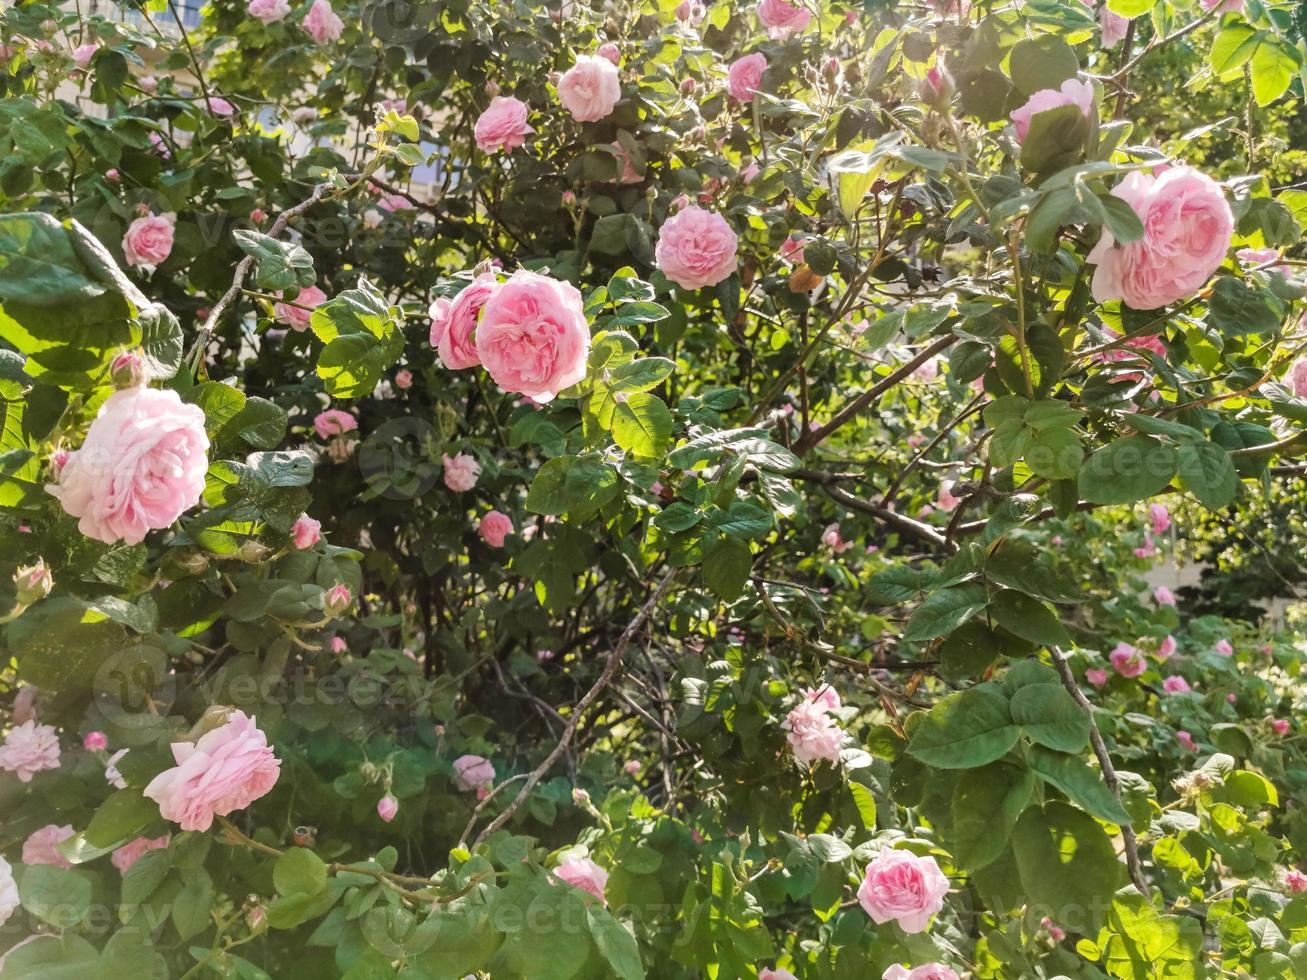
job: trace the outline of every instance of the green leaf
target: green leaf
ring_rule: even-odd
[[[1092,768],[1079,756],[1036,746],[1030,754],[1030,766],[1036,773],[1063,793],[1073,802],[1098,819],[1117,824],[1129,823],[1129,815],[1104,782],[1101,772]]]
[[[705,547],[703,558],[703,569],[705,584],[724,600],[734,599],[742,593],[752,568],[752,555],[748,544],[738,538],[721,536]]]
[[[44,864],[28,866],[23,872],[18,889],[23,909],[58,929],[69,929],[81,922],[90,910],[92,891],[91,880],[82,872]]]
[[[675,368],[674,362],[669,359],[660,357],[642,357],[622,365],[613,370],[606,380],[612,390],[618,392],[628,392],[645,391],[658,385],[669,376]]]
[[[1196,980],[1209,975],[1204,967],[1204,935],[1201,921],[1190,916],[1160,914],[1143,895],[1129,893],[1121,895],[1112,905],[1107,922],[1108,936],[1101,961],[1111,975],[1126,980]],[[1278,970],[1280,976],[1290,975],[1283,970]]]
[[[1167,487],[1176,473],[1178,462],[1174,449],[1150,436],[1137,434],[1119,439],[1097,450],[1085,462],[1080,471],[1078,483],[1081,496],[1089,502],[1101,504],[1124,504],[1146,499]]]
[[[977,585],[964,585],[939,590],[931,594],[918,606],[909,619],[903,634],[904,641],[917,641],[931,639],[948,634],[969,620],[985,607],[987,600],[984,588]]]
[[[1301,57],[1296,46],[1266,31],[1251,58],[1251,79],[1254,98],[1259,106],[1267,106],[1286,92],[1301,68]]]
[[[1013,722],[1019,725],[1027,736],[1041,745],[1064,752],[1078,752],[1088,745],[1090,730],[1090,718],[1060,684],[1031,684],[1019,688],[1011,698],[1010,709]]]
[[[936,704],[915,731],[908,747],[909,752],[929,765],[946,769],[971,769],[1002,758],[1016,743],[1021,730],[1012,722],[1007,698],[986,688],[977,687],[966,691],[949,695]]]
[[[617,919],[602,906],[591,904],[585,910],[587,925],[598,949],[613,971],[611,975],[624,980],[642,980],[646,975],[635,938]]]
[[[1029,902],[1057,922],[1077,931],[1090,933],[1105,918],[1121,876],[1122,868],[1109,837],[1091,816],[1065,803],[1051,801],[1042,808],[1032,807],[1023,813],[1013,833],[1014,852],[1022,886]]]
[[[87,842],[97,848],[109,848],[138,836],[154,822],[160,819],[158,804],[144,796],[141,790],[133,788],[116,790],[97,808],[90,821],[85,832]]]
[[[287,896],[302,894],[307,895],[316,895],[325,888],[327,879],[327,866],[313,851],[297,846],[284,852],[277,860],[273,869],[273,883],[280,894]]]
[[[315,276],[312,256],[299,244],[282,241],[252,230],[243,229],[232,232],[238,246],[256,260],[256,282],[260,289],[276,292],[294,288],[303,288],[314,284]]]
[[[1210,441],[1182,443],[1178,448],[1178,472],[1180,486],[1192,493],[1205,507],[1218,510],[1232,502],[1239,488],[1239,478],[1229,453],[1223,448]]]
[[[1005,589],[997,594],[991,603],[989,613],[993,621],[1009,632],[1032,643],[1044,645],[1070,645],[1070,637],[1054,612],[1038,600],[1021,592],[1011,589]]]
[[[1234,276],[1221,276],[1214,283],[1208,309],[1208,321],[1225,335],[1233,337],[1271,332],[1278,327],[1284,315],[1283,303],[1269,290],[1264,288],[1249,286]]]
[[[618,399],[612,418],[612,436],[620,447],[638,457],[647,458],[664,456],[674,429],[674,422],[671,412],[660,398],[646,392],[640,391]]]
[[[1037,37],[1022,40],[1013,47],[1010,55],[1009,68],[1012,80],[1018,90],[1028,96],[1039,90],[1057,88],[1065,81],[1075,77],[1079,69],[1079,61],[1073,48],[1061,38],[1053,34],[1044,34]]]
[[[1034,777],[1029,770],[1004,762],[995,762],[986,766],[961,772],[955,784],[951,804],[952,820],[952,853],[959,867],[967,871],[974,871],[995,861],[1007,847],[1013,827],[1021,813],[1031,801],[1035,785]]]
[[[1219,76],[1230,74],[1239,70],[1252,56],[1259,44],[1260,33],[1241,20],[1221,29],[1214,41],[1208,60],[1214,72]],[[1116,4],[1109,2],[1109,7],[1116,11]]]

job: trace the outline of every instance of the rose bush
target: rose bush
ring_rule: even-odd
[[[152,1],[90,10],[26,1],[0,12],[0,607],[0,978],[651,977],[937,978],[1296,976],[1307,972],[1307,759],[1301,749],[1301,639],[1249,603],[1301,583],[1304,311],[1300,150],[1304,18],[1286,7],[1136,0],[932,4],[589,2],[216,1],[202,10]],[[1222,587],[1168,588],[1159,571],[1184,557],[1205,558]]]

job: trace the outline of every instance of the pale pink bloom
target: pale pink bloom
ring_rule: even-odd
[[[327,301],[327,294],[316,286],[311,285],[300,290],[293,300],[274,304],[274,319],[278,322],[285,324],[297,331],[303,331],[309,328],[313,310]]]
[[[1148,507],[1152,533],[1159,536],[1165,533],[1170,528],[1172,524],[1168,509],[1162,503],[1152,503]]]
[[[489,788],[493,785],[495,773],[492,763],[483,757],[471,754],[466,754],[454,760],[453,765],[455,780],[459,788],[466,791]]]
[[[787,741],[797,762],[805,767],[819,761],[838,762],[845,735],[835,720],[830,717],[824,704],[806,698],[789,712],[781,726],[787,733]]]
[[[1050,540],[1054,546],[1060,546],[1063,544],[1063,540],[1062,536],[1058,535],[1054,535]]]
[[[553,874],[566,883],[586,892],[606,904],[605,889],[609,873],[589,858],[581,857],[569,857],[553,869]]]
[[[1187,693],[1191,692],[1192,688],[1184,677],[1180,675],[1169,675],[1163,682],[1163,688],[1164,692],[1169,694],[1180,693]]]
[[[1293,364],[1289,376],[1290,386],[1294,395],[1299,398],[1307,398],[1307,359],[1300,359]]]
[[[792,265],[797,265],[804,262],[804,251],[805,243],[803,239],[795,235],[790,235],[781,245],[778,250],[778,255],[781,260]]]
[[[1132,678],[1140,676],[1145,670],[1147,665],[1144,659],[1133,645],[1122,642],[1109,654],[1109,659],[1114,670],[1123,677]]]
[[[1177,730],[1176,735],[1176,739],[1183,747],[1189,751],[1194,752],[1198,751],[1198,747],[1189,732],[1184,730]]]
[[[338,655],[344,653],[347,648],[347,644],[345,640],[342,636],[337,635],[332,637],[330,644],[331,653]]]
[[[451,370],[468,368],[481,364],[474,337],[481,310],[499,286],[494,272],[485,272],[480,274],[453,299],[439,298],[431,306],[429,312],[431,318],[430,343],[438,352],[442,363]]]
[[[494,548],[499,548],[503,547],[506,537],[514,531],[512,520],[506,515],[496,510],[491,510],[480,519],[478,533],[482,540]]]
[[[91,731],[83,738],[83,747],[89,751],[101,751],[107,748],[108,743],[107,738],[103,732],[99,731]]]
[[[166,834],[160,837],[151,839],[143,837],[139,837],[117,848],[112,854],[110,859],[115,868],[124,874],[146,853],[153,850],[168,848],[170,841],[170,835]]]
[[[170,160],[172,157],[171,149],[163,138],[159,133],[151,131],[147,136],[154,150],[165,159]]]
[[[794,32],[801,32],[810,24],[812,14],[806,8],[783,0],[762,0],[755,9],[760,22],[768,30],[769,36],[775,39],[781,39]]]
[[[920,857],[908,851],[885,848],[865,868],[864,879],[856,893],[862,907],[877,925],[895,920],[905,933],[913,934],[923,932],[927,927],[931,918],[942,908],[949,889],[949,882],[932,856]]]
[[[913,371],[911,376],[915,380],[928,383],[936,380],[939,375],[940,366],[939,357],[927,359]]]
[[[174,742],[171,747],[176,766],[159,774],[145,788],[143,795],[159,803],[161,816],[188,831],[207,831],[216,816],[224,816],[247,807],[270,791],[278,780],[280,763],[254,718],[236,709],[225,724],[206,733],[196,742]]]
[[[949,512],[955,509],[963,499],[952,494],[952,488],[956,485],[954,481],[946,480],[940,486],[937,497],[936,505],[940,511]]]
[[[1262,271],[1278,272],[1287,277],[1291,272],[1291,267],[1281,264],[1267,266],[1267,263],[1277,262],[1280,258],[1280,250],[1273,248],[1243,248],[1236,251],[1236,257],[1246,268],[1267,267]]]
[[[484,305],[475,337],[477,353],[494,381],[506,391],[522,394],[542,404],[585,378],[591,338],[580,292],[569,283],[521,269],[498,287]]]
[[[118,390],[103,403],[81,447],[69,455],[56,483],[45,488],[59,499],[65,512],[79,518],[79,529],[83,535],[108,543],[138,544],[150,529],[165,528],[198,502],[204,488],[209,443],[204,427],[204,413],[198,406],[183,404],[176,391],[137,387]]]
[[[318,414],[314,420],[314,428],[317,435],[324,440],[334,436],[338,436],[350,431],[356,430],[358,426],[357,420],[351,413],[338,409],[328,409]]]
[[[840,533],[840,527],[838,523],[832,523],[823,530],[821,539],[824,544],[837,554],[842,553],[850,547],[851,543],[843,540]]]
[[[623,767],[623,771],[629,775],[637,775],[642,769],[642,763],[638,760],[628,760]]]
[[[756,92],[760,90],[762,76],[769,66],[764,54],[755,52],[740,58],[730,64],[728,71],[727,89],[731,97],[741,102],[747,103],[752,101]]]
[[[1300,894],[1307,891],[1307,875],[1296,869],[1285,870],[1282,878],[1283,884],[1288,891],[1293,894]]]
[[[1272,728],[1275,734],[1282,736],[1287,735],[1291,728],[1291,722],[1286,719],[1270,718]]]
[[[743,184],[748,185],[761,171],[761,169],[755,160],[751,159],[739,169],[739,175]]]
[[[1235,692],[1228,692],[1226,696],[1227,703],[1234,704],[1237,700],[1237,696]]]
[[[0,748],[0,769],[15,773],[21,782],[30,782],[34,775],[40,771],[60,768],[60,749],[57,735],[53,726],[37,724],[33,719],[11,729]]]
[[[1106,228],[1086,261],[1097,265],[1092,282],[1092,295],[1098,303],[1119,299],[1134,309],[1147,310],[1164,306],[1197,293],[1225,259],[1233,231],[1233,216],[1222,190],[1211,178],[1188,166],[1176,166],[1157,176],[1137,171],[1129,174],[1110,192],[1130,205],[1144,225],[1144,237],[1120,246]]]
[[[150,94],[157,92],[158,84],[156,77],[152,75],[144,75],[138,77],[135,81],[137,86],[145,93]]]
[[[940,963],[934,962],[915,967],[909,970],[897,964],[891,966],[882,975],[882,980],[959,980],[958,974],[949,967]]]
[[[463,453],[459,453],[452,457],[442,453],[443,477],[445,485],[454,492],[467,492],[474,488],[479,477],[481,469],[479,464],[474,457]]]
[[[825,710],[835,710],[840,708],[842,703],[838,692],[830,684],[824,684],[817,688],[808,688],[801,691],[804,700],[820,706]]]
[[[1014,125],[1018,142],[1024,142],[1033,118],[1037,114],[1067,105],[1077,106],[1086,118],[1090,118],[1095,104],[1094,85],[1073,78],[1065,80],[1058,89],[1042,89],[1032,94],[1026,103],[1009,115]]]
[[[377,814],[382,821],[388,823],[392,821],[398,812],[398,802],[394,796],[387,792],[378,802],[377,807]]]
[[[321,523],[303,513],[295,522],[291,532],[293,541],[296,548],[301,550],[313,547],[321,538]]]
[[[216,96],[212,96],[207,101],[207,106],[209,110],[213,115],[224,119],[231,118],[235,113],[235,108],[232,103],[224,98]]]
[[[1109,680],[1109,676],[1106,670],[1095,668],[1086,669],[1085,675],[1086,679],[1096,688],[1101,688],[1105,686]]]
[[[401,369],[396,372],[394,381],[395,387],[401,390],[405,390],[411,387],[413,382],[413,375],[411,371],[407,369]]]
[[[394,213],[414,209],[415,205],[403,194],[397,193],[383,193],[377,197],[376,206],[385,212]]]
[[[121,179],[120,172],[115,168],[110,168],[105,171],[105,178],[112,183],[119,183]]]
[[[122,241],[125,260],[129,265],[151,271],[168,258],[173,248],[176,214],[170,212],[160,215],[147,213],[133,220],[128,227]]]
[[[620,77],[617,67],[604,57],[585,55],[578,57],[576,63],[562,76],[557,85],[558,96],[563,105],[578,122],[591,122],[602,120],[610,114],[621,97]]]
[[[1214,648],[1216,652],[1223,656],[1232,656],[1234,652],[1233,647],[1227,639],[1223,638],[1215,643]]]
[[[1158,553],[1154,540],[1149,530],[1145,529],[1143,533],[1144,541],[1144,545],[1134,549],[1134,555],[1138,558],[1147,558],[1152,557]]]
[[[280,21],[291,12],[287,0],[250,0],[246,8],[249,15],[260,20],[263,24],[268,25]]]
[[[1172,591],[1167,586],[1158,586],[1154,591],[1153,595],[1155,602],[1159,605],[1176,606],[1176,599]]]
[[[1169,635],[1162,640],[1155,655],[1158,660],[1163,662],[1169,659],[1175,652],[1177,648],[1177,643],[1173,636]]]
[[[342,35],[344,28],[344,22],[335,12],[329,0],[315,0],[301,24],[317,44],[322,45],[337,41]]]
[[[737,236],[722,215],[691,205],[670,218],[663,224],[655,251],[656,264],[666,277],[685,289],[692,290],[717,285],[737,270]]]
[[[1107,3],[1103,2],[1098,11],[1098,18],[1100,29],[1100,42],[1102,47],[1106,49],[1112,49],[1125,38],[1130,20],[1110,10]]]
[[[7,861],[0,857],[0,926],[3,926],[20,906],[21,902],[17,886],[13,877],[12,868]],[[0,969],[3,969],[3,957],[0,957]],[[21,940],[18,945],[24,945],[28,940]],[[16,947],[11,947],[10,952]]]
[[[483,152],[490,153],[502,150],[510,151],[524,144],[527,135],[536,132],[528,123],[529,109],[525,103],[514,97],[496,96],[478,118],[474,128],[474,135],[478,146]]]
[[[96,41],[80,45],[74,49],[72,54],[74,62],[79,69],[86,69],[100,46]]]
[[[620,50],[616,44],[612,42],[607,42],[599,46],[596,52],[597,55],[606,59],[616,66],[620,66],[621,58]]]
[[[26,838],[22,850],[22,862],[28,866],[41,864],[64,868],[71,868],[72,864],[57,848],[58,844],[74,836],[75,831],[71,825],[62,826],[50,824],[35,831]]]

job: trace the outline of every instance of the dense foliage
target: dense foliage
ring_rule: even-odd
[[[0,783],[0,978],[544,978],[1162,978],[1307,976],[1307,760],[1297,719],[1306,645],[1252,610],[1252,601],[1298,587],[1307,399],[1301,238],[1304,16],[1294,4],[1152,0],[896,3],[562,2],[217,0],[198,18],[173,0],[103,8],[19,2],[0,14]],[[1178,597],[1150,576],[1175,555],[1211,562],[1227,584]]]

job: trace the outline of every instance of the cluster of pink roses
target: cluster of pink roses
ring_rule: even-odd
[[[806,767],[818,761],[838,762],[846,735],[829,712],[840,708],[841,702],[838,693],[829,685],[804,691],[802,699],[788,714],[781,727],[787,732],[787,740],[796,760]]]
[[[335,12],[329,0],[315,0],[304,17],[301,25],[317,44],[322,45],[338,40],[343,33],[344,23]],[[292,12],[287,0],[249,0],[246,10],[249,14],[266,25],[279,22]]]

